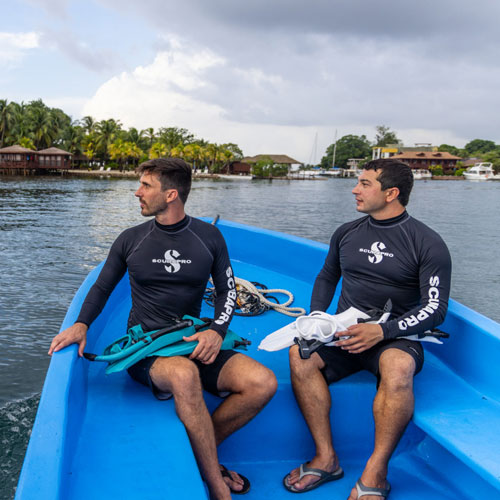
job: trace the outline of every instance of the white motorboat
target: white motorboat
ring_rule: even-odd
[[[426,169],[414,169],[416,170],[412,170],[413,176],[415,180],[424,180],[431,179],[432,175],[430,171]]]
[[[219,179],[240,181],[250,180],[254,179],[252,175],[238,174],[217,174],[217,175]]]
[[[488,181],[492,181],[490,180],[496,181],[500,181],[500,172],[499,174],[493,175],[487,178]]]
[[[466,180],[488,180],[490,177],[494,176],[494,172],[493,168],[492,163],[488,162],[479,162],[465,171],[463,174]]]
[[[342,173],[342,171],[340,168],[336,168],[334,169],[324,170],[319,174],[320,176],[331,177],[341,177]]]

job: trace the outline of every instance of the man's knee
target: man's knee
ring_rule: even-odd
[[[379,368],[381,383],[391,390],[407,390],[413,388],[413,379],[416,367],[415,361],[411,355],[399,349],[388,349],[381,354],[379,362]]]
[[[273,371],[260,364],[258,369],[253,371],[253,373],[246,375],[249,379],[247,382],[248,387],[252,387],[255,391],[259,393],[263,399],[269,400],[273,397],[276,392],[278,384],[276,377]]]
[[[300,355],[298,346],[294,345],[289,349],[289,353],[290,369],[292,375],[298,377],[307,377],[312,373],[321,370],[324,364],[321,358],[317,353],[313,353],[309,359],[302,359]]]
[[[268,368],[252,359],[242,355],[240,356],[233,356],[223,368],[220,375],[218,386],[221,391],[227,390],[234,393],[251,393],[260,399],[269,400],[273,397],[277,389],[277,380],[275,374]]]
[[[197,366],[190,360],[186,358],[163,358],[159,357],[150,369],[150,375],[152,380],[156,387],[163,391],[170,392],[176,397],[202,395],[202,390],[201,383]]]

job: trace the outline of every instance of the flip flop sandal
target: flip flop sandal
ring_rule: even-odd
[[[305,492],[310,491],[318,487],[327,482],[334,481],[340,479],[344,476],[344,470],[340,467],[335,471],[331,473],[320,469],[308,467],[305,463],[300,466],[300,472],[299,479],[309,475],[313,475],[319,477],[319,480],[311,484],[300,490],[289,484],[288,479],[290,475],[289,473],[284,477],[283,482],[285,489],[293,493],[301,493]]]
[[[358,496],[358,500],[364,496],[379,496],[386,499],[389,495],[391,488],[390,484],[387,481],[387,487],[383,488],[369,487],[364,485],[361,481],[361,479],[359,479],[356,484],[356,488]]]
[[[250,489],[250,481],[246,477],[239,473],[235,473],[243,480],[243,486],[241,490],[235,490],[233,489],[229,486],[230,489],[232,494],[246,494]],[[223,477],[226,477],[232,480],[234,480],[231,475],[227,468],[223,465],[219,464],[221,469],[221,473]]]

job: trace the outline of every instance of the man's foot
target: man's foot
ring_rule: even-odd
[[[248,479],[244,476],[234,471],[229,471],[224,465],[220,464],[221,473],[225,482],[228,486],[233,494],[244,494],[248,492],[250,488],[250,483]]]
[[[378,486],[368,486],[359,479],[355,486],[352,490],[348,500],[357,500],[361,498],[364,500],[375,500],[386,499],[389,495],[391,488],[389,482],[385,480],[378,483]],[[383,482],[382,486],[379,485]]]
[[[283,484],[287,490],[296,493],[308,491],[317,487],[326,482],[336,480],[342,478],[344,474],[342,468],[339,466],[337,461],[326,463],[314,458],[311,462],[304,464],[293,470],[283,478]]]

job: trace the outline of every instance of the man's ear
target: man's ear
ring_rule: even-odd
[[[178,196],[178,191],[175,189],[168,189],[166,193],[166,199],[167,203],[171,203],[178,199],[179,195]]]
[[[389,203],[397,199],[400,193],[400,192],[399,188],[395,187],[393,187],[386,190],[386,201]]]

